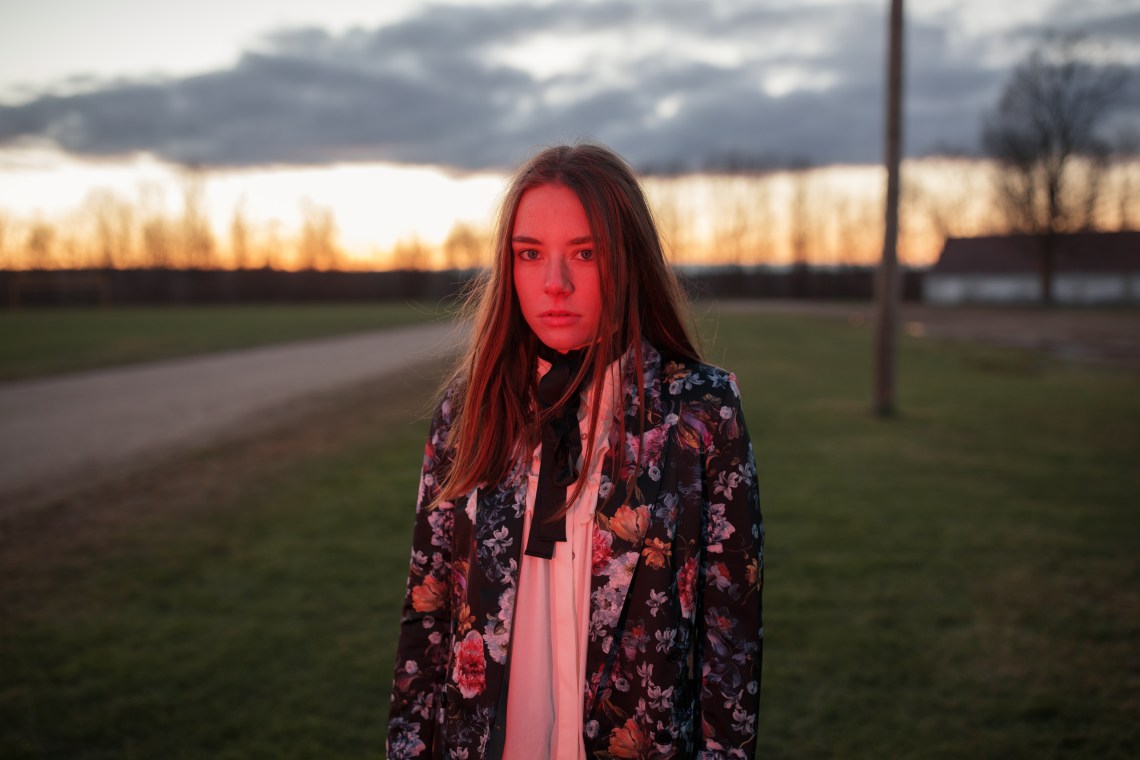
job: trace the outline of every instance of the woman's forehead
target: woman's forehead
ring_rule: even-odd
[[[526,190],[520,197],[511,232],[513,239],[525,238],[525,242],[540,242],[549,238],[572,240],[591,237],[591,228],[587,212],[578,196],[570,189],[562,185],[545,184]]]

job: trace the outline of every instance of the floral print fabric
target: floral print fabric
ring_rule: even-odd
[[[586,754],[598,758],[748,758],[755,752],[762,651],[763,532],[754,459],[734,376],[709,364],[671,361],[646,343],[641,345],[646,413],[641,413],[632,357],[625,357],[624,403],[615,420],[592,529],[592,569],[586,676],[582,702]],[[526,462],[519,463],[503,482],[480,488],[472,510],[444,502],[429,509],[451,457],[446,444],[454,400],[448,395],[433,418],[426,448],[413,533],[413,546],[396,662],[387,747],[389,758],[480,758],[501,756],[507,668],[526,494]],[[624,451],[620,468],[613,452]]]

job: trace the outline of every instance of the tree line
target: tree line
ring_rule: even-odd
[[[79,208],[60,218],[21,218],[0,210],[0,269],[108,268],[273,269],[353,270],[469,268],[485,265],[489,256],[490,227],[459,220],[439,244],[410,237],[365,257],[354,255],[340,242],[335,210],[306,200],[299,205],[295,230],[286,232],[280,222],[256,223],[239,203],[224,225],[211,224],[205,212],[206,176],[192,175],[182,184],[179,208],[170,211],[150,200],[154,189],[143,187],[135,200],[107,189],[93,189]],[[881,243],[883,196],[866,188],[880,185],[874,167],[804,167],[795,169],[757,170],[643,178],[673,260],[680,264],[776,264],[861,265],[876,261]],[[1008,211],[1000,189],[1005,171],[998,162],[965,157],[930,157],[905,161],[903,171],[900,252],[904,263],[919,266],[933,262],[946,238],[1034,230]],[[1079,155],[1068,161],[1064,186],[1056,195],[1066,212],[1048,217],[1052,231],[1136,229],[1140,224],[1140,207],[1135,201],[1140,184],[1140,158],[1134,152],[1098,162]]]

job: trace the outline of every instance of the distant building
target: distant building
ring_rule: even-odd
[[[973,303],[1032,303],[1041,301],[1039,237],[1027,235],[948,238],[937,263],[923,276],[923,302],[935,304]],[[1060,304],[1140,304],[1140,232],[1089,233],[1060,235],[1056,241],[1053,287],[1054,300]]]

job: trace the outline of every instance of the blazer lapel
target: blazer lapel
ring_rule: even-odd
[[[584,708],[586,717],[593,711],[597,694],[604,690],[617,649],[614,639],[623,627],[629,604],[629,591],[638,566],[643,544],[653,519],[652,507],[656,500],[667,464],[669,431],[675,421],[666,416],[660,383],[661,355],[652,347],[643,342],[642,351],[646,411],[644,419],[632,402],[637,399],[636,364],[632,355],[628,355],[621,402],[615,412],[610,447],[603,465],[603,473],[609,473],[609,488],[603,488],[595,514],[589,631],[586,668],[587,680]],[[624,414],[625,441],[617,441],[622,422]],[[616,458],[617,451],[624,451],[624,462],[618,468]]]

